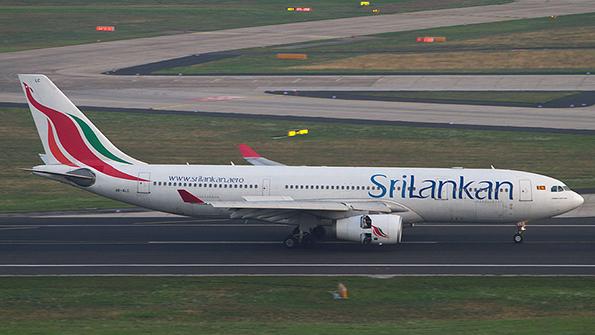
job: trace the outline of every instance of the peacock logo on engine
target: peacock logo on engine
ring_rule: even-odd
[[[389,238],[389,236],[385,233],[382,230],[382,229],[376,226],[372,225],[371,228],[373,233],[376,237]]]

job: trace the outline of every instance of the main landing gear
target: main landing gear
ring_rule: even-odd
[[[522,222],[518,222],[516,226],[517,231],[515,235],[514,233],[513,240],[516,244],[524,242],[523,241],[523,235],[526,230],[526,221],[520,221]]]
[[[304,231],[299,226],[294,229],[292,233],[290,234],[284,239],[283,244],[285,247],[291,249],[300,246],[310,246],[315,244],[319,240],[323,238],[325,234],[324,228],[320,226],[315,227],[309,231]]]

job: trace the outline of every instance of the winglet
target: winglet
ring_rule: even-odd
[[[245,144],[239,144],[238,147],[242,156],[245,158],[258,158],[263,157],[259,154],[252,148],[249,145]]]
[[[239,144],[238,147],[243,159],[253,165],[262,166],[283,166],[284,164],[274,161],[268,159],[263,157],[259,154],[247,144]]]
[[[204,204],[204,201],[203,201],[194,195],[187,191],[182,189],[179,189],[178,192],[180,195],[183,201],[187,203]]]

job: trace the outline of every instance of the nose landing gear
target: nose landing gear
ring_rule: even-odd
[[[515,235],[514,233],[513,239],[514,243],[522,243],[523,241],[523,235],[526,230],[526,221],[521,221],[516,224],[516,227],[517,231]]]

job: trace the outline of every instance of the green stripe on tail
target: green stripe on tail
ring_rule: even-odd
[[[81,128],[88,142],[92,145],[94,149],[101,153],[102,155],[115,161],[127,164],[132,164],[116,156],[112,153],[106,148],[104,146],[101,142],[97,136],[90,127],[90,126],[86,124],[83,120],[71,114],[67,114],[71,117],[76,121]]]

